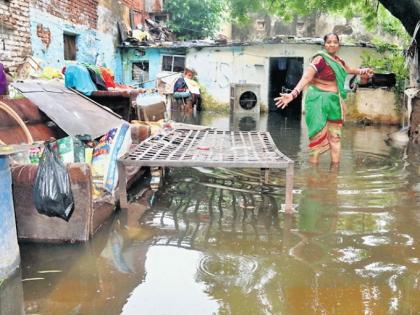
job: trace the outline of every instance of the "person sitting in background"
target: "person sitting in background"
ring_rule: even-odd
[[[196,73],[194,69],[192,69],[185,67],[184,72],[182,77],[178,78],[174,85],[174,99],[182,100],[183,104],[183,109],[187,111],[192,111],[194,105],[196,105],[196,108],[199,112],[201,109],[201,97],[198,83],[195,81],[193,79]]]

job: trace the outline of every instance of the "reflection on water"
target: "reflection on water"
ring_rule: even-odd
[[[17,270],[14,274],[7,279],[4,283],[0,283],[0,315],[11,315],[9,314],[17,315],[21,315],[25,314],[23,304],[23,291],[21,275],[20,270]]]
[[[269,184],[263,184],[262,175],[257,170],[190,168],[169,170],[164,186],[155,195],[143,185],[131,192],[132,208],[127,212],[121,212],[87,244],[50,245],[22,244],[22,273],[24,297],[23,306],[27,314],[300,314],[420,314],[420,194],[419,153],[410,148],[393,148],[385,143],[386,134],[394,129],[387,127],[346,125],[344,130],[342,163],[339,168],[330,168],[328,157],[323,158],[318,168],[307,165],[306,131],[300,122],[289,121],[282,116],[261,116],[256,128],[270,131],[279,149],[296,161],[294,201],[297,205],[296,213],[290,217],[280,210],[284,200],[284,171],[272,171]],[[232,121],[226,116],[202,113],[191,122],[227,128]]]
[[[148,251],[146,259],[147,281],[143,284],[135,288],[131,293],[122,309],[122,314],[212,314],[216,313],[218,306],[217,301],[208,296],[205,285],[201,281],[197,281],[195,273],[196,263],[200,258],[201,254],[199,251],[189,250],[165,246],[153,246]]]

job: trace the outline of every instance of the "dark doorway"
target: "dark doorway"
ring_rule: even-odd
[[[138,61],[132,63],[132,80],[138,82],[141,87],[144,87],[144,82],[148,81],[149,79],[149,61]]]
[[[275,106],[274,98],[280,95],[278,93],[286,93],[293,89],[300,79],[303,73],[303,57],[274,57],[270,58],[269,89],[269,98],[268,102],[270,111],[278,111],[283,116],[295,119],[300,120],[302,111],[302,93],[283,110],[279,109]]]

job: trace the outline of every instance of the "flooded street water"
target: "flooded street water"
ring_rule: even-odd
[[[338,168],[331,168],[328,156],[324,155],[318,167],[307,164],[307,139],[303,122],[288,120],[274,113],[263,115],[259,121],[248,117],[237,118],[205,112],[199,117],[176,117],[180,121],[238,130],[268,130],[280,150],[295,161],[294,201],[297,211],[291,216],[283,212],[285,173],[279,170],[271,172],[269,184],[262,184],[262,174],[256,170],[194,168],[171,169],[166,173],[165,185],[155,194],[144,185],[140,185],[131,191],[131,202],[137,206],[128,212],[119,212],[88,244],[21,244],[21,274],[7,284],[14,292],[10,298],[18,314],[102,314],[146,315],[151,314],[297,314],[420,314],[420,153],[385,143],[387,133],[394,131],[396,127],[348,125],[344,128],[342,162]]]

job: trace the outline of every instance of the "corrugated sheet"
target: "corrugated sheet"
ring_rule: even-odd
[[[29,99],[43,112],[63,130],[68,134],[73,136],[80,135],[90,135],[93,139],[103,135],[112,128],[120,126],[123,121],[119,116],[108,109],[66,88],[62,82],[58,81],[44,81],[30,80],[32,81],[14,82],[13,86]]]

